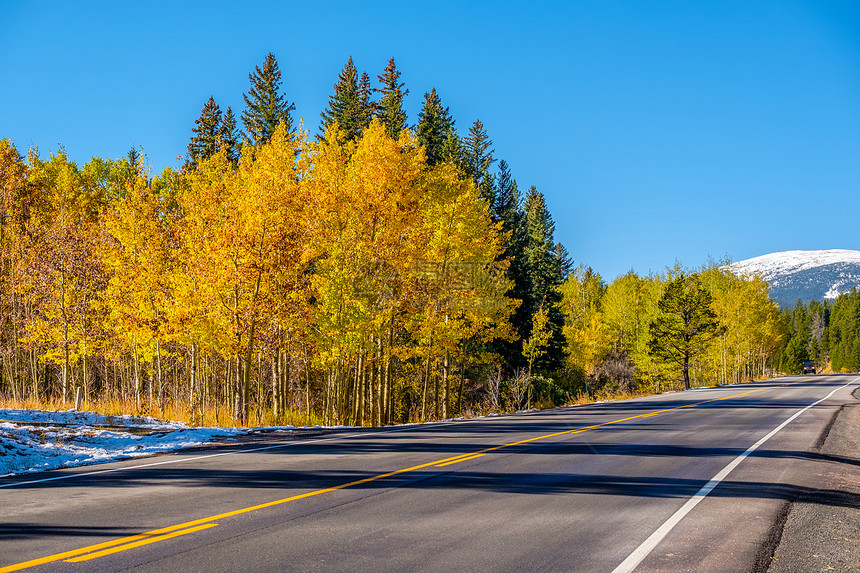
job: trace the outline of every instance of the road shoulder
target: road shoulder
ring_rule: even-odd
[[[793,503],[783,528],[781,538],[772,558],[768,573],[797,573],[827,571],[860,571],[860,403],[846,404],[836,416],[821,445],[811,453],[819,455],[819,461],[812,465],[812,473],[809,477],[810,489]],[[854,392],[854,398],[859,398],[859,389]]]

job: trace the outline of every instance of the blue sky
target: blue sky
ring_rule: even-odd
[[[860,248],[856,225],[860,196],[860,4],[853,2],[654,2],[328,2],[324,3],[256,2],[0,2],[0,137],[10,137],[22,152],[36,144],[44,154],[62,146],[80,164],[94,155],[118,158],[134,144],[142,147],[155,172],[178,163],[205,100],[212,94],[221,107],[241,111],[249,73],[272,50],[282,68],[285,93],[314,132],[338,74],[349,56],[374,79],[393,56],[407,86],[409,121],[415,123],[424,93],[435,87],[464,134],[475,119],[481,119],[494,142],[495,156],[508,162],[522,190],[534,183],[546,196],[556,221],[556,238],[565,244],[576,263],[590,265],[608,280],[631,269],[643,274],[675,264],[699,266],[710,257],[738,260],[785,249]]]

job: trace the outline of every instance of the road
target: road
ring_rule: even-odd
[[[421,426],[352,431],[301,440],[273,434],[252,441],[111,464],[0,479],[0,572],[11,571],[361,571],[750,571],[766,569],[790,501],[813,493],[821,504],[858,504],[858,500],[818,483],[802,468],[817,460],[816,447],[841,404],[853,402],[858,376],[816,376],[652,396],[642,399]]]

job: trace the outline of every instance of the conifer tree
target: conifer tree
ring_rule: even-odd
[[[443,149],[448,138],[455,127],[448,108],[443,108],[441,101],[434,87],[429,93],[425,93],[424,103],[418,117],[418,123],[416,130],[419,143],[424,146],[428,165],[432,166],[445,161]]]
[[[272,135],[279,124],[283,122],[289,135],[294,133],[291,112],[295,110],[295,105],[290,103],[281,92],[281,72],[274,55],[270,52],[265,58],[262,69],[258,65],[253,73],[249,74],[251,85],[249,92],[243,95],[246,106],[241,118],[252,144],[257,145],[268,140]]]
[[[555,246],[555,251],[559,266],[562,278],[565,279],[573,272],[573,262],[568,251],[560,241]]]
[[[506,273],[513,286],[507,294],[509,298],[521,301],[527,301],[531,291],[524,254],[526,236],[525,229],[525,216],[521,208],[519,192],[506,161],[502,160],[499,164],[499,171],[495,194],[496,199],[491,211],[494,222],[501,223],[502,236],[506,237],[500,259],[510,261]],[[498,341],[497,345],[501,347],[501,355],[507,358],[509,369],[513,371],[524,366],[523,356],[520,352],[522,341],[528,337],[529,327],[533,322],[530,307],[523,302],[514,312],[511,317],[511,323],[514,330],[518,335],[516,341],[510,342]]]
[[[492,142],[489,138],[485,128],[480,120],[475,120],[469,130],[469,135],[464,139],[465,149],[465,169],[480,191],[481,197],[490,202],[491,206],[495,201],[495,193],[493,177],[490,173],[490,167],[494,161],[493,156]]]
[[[134,144],[127,153],[125,158],[128,165],[135,175],[139,174],[143,159],[142,155],[139,150]]]
[[[222,113],[214,98],[210,96],[203,108],[200,116],[195,122],[196,127],[192,130],[194,134],[188,146],[188,160],[191,165],[196,165],[217,152],[219,147],[220,134],[222,127]]]
[[[219,141],[219,150],[224,149],[228,159],[233,163],[238,163],[240,155],[240,134],[237,128],[237,123],[231,108],[229,106],[224,114],[218,135]]]
[[[553,334],[549,344],[549,350],[539,365],[548,370],[558,369],[562,364],[564,340],[562,333],[564,318],[558,305],[561,300],[559,288],[563,281],[560,262],[555,249],[554,232],[555,226],[543,196],[533,185],[527,194],[525,204],[525,230],[524,261],[529,290],[523,302],[524,309],[531,318],[542,304],[547,304],[548,321]]]
[[[649,348],[652,353],[664,360],[678,366],[682,369],[685,388],[690,389],[690,365],[697,355],[703,352],[708,342],[725,331],[712,307],[713,296],[701,283],[699,275],[695,273],[687,275],[681,273],[668,283],[663,295],[658,304],[659,313],[649,326],[650,333]]]
[[[339,131],[349,140],[356,138],[370,123],[373,108],[370,98],[371,91],[369,77],[365,72],[360,78],[351,56],[338,76],[338,80],[334,87],[334,93],[330,96],[327,109],[321,113],[320,137],[324,137],[325,132],[333,123],[337,122]]]
[[[440,157],[441,161],[450,163],[463,170],[465,163],[463,145],[461,140],[453,126],[448,132],[446,138],[440,151]]]
[[[387,132],[395,140],[406,126],[406,114],[403,108],[404,97],[409,94],[409,89],[404,89],[405,83],[399,81],[401,73],[396,69],[394,58],[391,57],[382,75],[378,75],[377,78],[382,87],[374,88],[374,92],[381,94],[375,110],[376,116],[386,127]]]

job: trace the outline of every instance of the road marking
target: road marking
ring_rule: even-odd
[[[436,467],[443,467],[454,464],[462,462],[479,458],[484,456],[487,454],[481,453],[480,454],[472,455],[468,457],[464,457],[459,459],[457,459],[443,463],[436,464],[435,468]]]
[[[73,563],[85,561],[153,543],[217,526],[217,523],[211,523],[202,525],[146,539],[91,553],[78,557],[67,559],[64,561]]]
[[[182,525],[178,526],[172,526],[109,541],[57,554],[43,558],[36,559],[0,568],[0,573],[7,573],[43,564],[62,560],[105,548],[120,545],[139,540],[148,538],[163,533],[183,529]]]
[[[748,456],[799,416],[820,403],[828,399],[838,391],[851,385],[859,379],[859,377],[832,391],[827,396],[807,406],[795,413],[730,462],[697,492],[679,509],[656,530],[620,564],[611,573],[631,573],[646,558],[677,524]]]
[[[718,401],[749,395],[749,394],[796,384],[803,380],[786,384],[759,388],[719,398],[715,398],[646,413],[592,425],[534,437],[477,451],[413,466],[326,488],[311,491],[281,499],[231,511],[136,535],[61,553],[0,568],[0,573],[15,571],[42,564],[63,560],[106,548],[125,544],[165,533],[186,529],[243,514],[367,483],[393,476],[451,462],[455,463],[468,456],[480,457],[489,452],[559,436],[576,434],[623,422],[650,417],[662,413],[691,408]],[[278,444],[280,445],[243,450],[242,452],[262,451],[295,444]],[[385,432],[369,432],[364,435],[369,435],[414,429],[414,426]],[[334,437],[308,441],[304,443],[321,442],[345,438]],[[75,474],[69,477],[129,469],[124,468],[86,474]],[[199,458],[216,457],[220,455],[228,455],[237,452],[226,453],[203,456]],[[170,462],[146,464],[152,466]],[[831,394],[842,388],[837,388]]]

